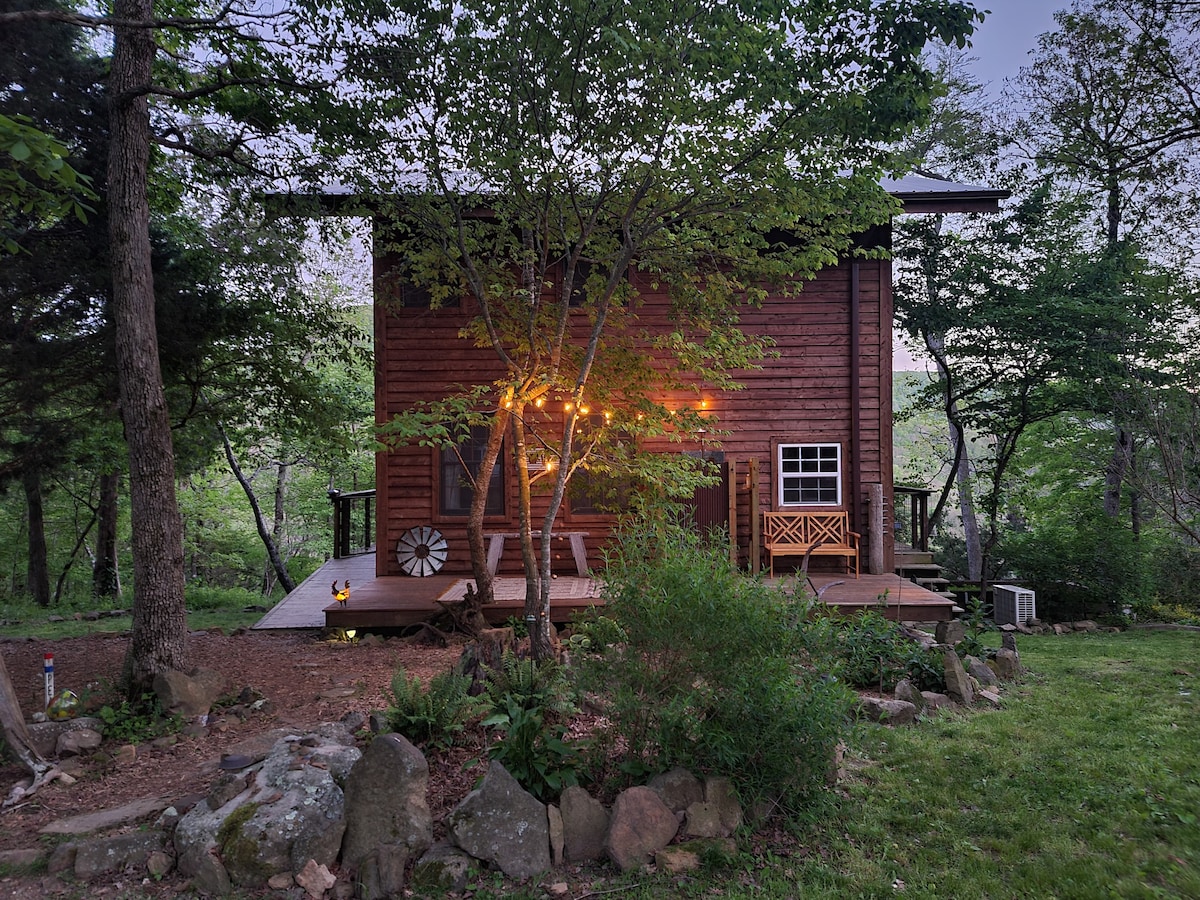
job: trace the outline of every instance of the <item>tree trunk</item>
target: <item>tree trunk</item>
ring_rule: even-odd
[[[473,477],[473,494],[467,522],[469,549],[476,589],[468,601],[472,608],[464,611],[472,620],[476,620],[486,627],[480,608],[493,600],[493,579],[487,565],[487,551],[483,534],[483,522],[486,510],[488,489],[494,468],[497,464],[510,417],[510,410],[500,409],[490,427],[489,438],[477,472]]]
[[[109,473],[100,475],[98,517],[98,529],[93,570],[93,595],[97,598],[119,598],[121,594],[118,548],[117,544],[119,508],[118,504],[119,488],[119,474]]]
[[[50,590],[48,568],[48,554],[46,542],[41,475],[35,464],[27,459],[22,470],[22,479],[27,509],[28,540],[27,579],[26,589],[31,599],[41,607],[48,607],[50,603]]]
[[[115,28],[109,87],[110,119],[108,182],[110,257],[113,279],[112,311],[114,326],[118,393],[130,463],[130,487],[134,585],[132,632],[125,670],[130,698],[137,699],[150,690],[154,675],[170,670],[188,670],[181,519],[177,503],[172,436],[159,362],[149,226],[148,179],[150,128],[147,94],[156,47],[151,28]],[[117,0],[112,11],[117,20],[148,21],[153,18],[152,0]]]
[[[284,503],[286,498],[286,489],[290,474],[290,466],[286,463],[280,461],[275,464],[276,474],[276,480],[274,494],[274,507],[271,534],[271,540],[277,549],[283,536],[286,522],[286,512]],[[263,571],[262,596],[269,596],[272,591],[277,580],[277,574],[272,561],[269,557]]]
[[[49,766],[34,746],[19,705],[18,699],[2,656],[0,656],[0,733],[13,753],[28,770],[35,774]]]
[[[269,561],[286,592],[290,592],[295,589],[295,583],[288,572],[271,533],[268,529],[252,485],[242,471],[223,427],[218,426],[222,439],[225,456],[232,472],[242,488],[250,504],[257,531],[265,547]]]

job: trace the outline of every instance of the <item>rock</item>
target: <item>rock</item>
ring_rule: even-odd
[[[660,871],[675,875],[698,870],[701,865],[701,856],[693,850],[684,848],[680,845],[673,845],[657,851],[654,856],[655,865]],[[694,807],[702,804],[693,804]]]
[[[411,886],[414,892],[420,895],[436,896],[461,891],[465,888],[470,877],[475,861],[470,856],[447,842],[439,842],[429,849],[414,866]]]
[[[43,851],[38,848],[23,848],[11,850],[0,851],[0,867],[19,869],[29,868],[39,863],[44,857]]]
[[[1067,634],[1073,630],[1068,626],[1061,623],[1056,623],[1052,626],[1054,634],[1059,636]]]
[[[1002,681],[1010,681],[1016,679],[1020,674],[1021,668],[1017,652],[1001,648],[989,663],[993,667],[998,679]]]
[[[267,887],[272,890],[283,891],[295,886],[295,880],[292,874],[288,873],[280,873],[270,877],[267,882]]]
[[[936,623],[935,636],[938,643],[953,646],[965,639],[966,633],[965,624],[960,620],[951,620]]]
[[[559,867],[565,862],[564,849],[565,841],[562,815],[559,807],[551,804],[547,806],[547,814],[552,866]]]
[[[954,701],[969,706],[974,700],[974,692],[966,672],[956,652],[951,649],[946,649],[943,654],[946,688],[946,694]]]
[[[1015,635],[1007,634],[1002,635],[1002,648],[1016,652],[1017,652],[1017,648]]]
[[[73,731],[85,729],[103,733],[104,723],[98,717],[84,716],[69,720],[36,722],[27,725],[32,745],[44,759],[50,759],[55,756],[59,742],[65,734]]]
[[[405,871],[410,855],[408,848],[398,844],[387,844],[373,848],[360,860],[356,878],[358,895],[368,898],[388,898],[401,896],[405,886]]]
[[[415,858],[432,846],[433,836],[432,816],[427,801],[429,777],[428,763],[422,753],[401,735],[392,733],[376,737],[350,772],[345,784],[346,830],[342,846],[342,859],[345,864],[355,866],[373,848],[385,845],[401,845]]]
[[[74,870],[77,845],[72,842],[58,844],[51,853],[47,861],[47,872],[51,874],[58,874]]]
[[[972,677],[983,687],[995,685],[997,681],[996,675],[988,665],[979,659],[973,656],[967,656],[965,660],[967,673]]]
[[[181,818],[174,832],[179,868],[184,875],[220,879],[212,873],[214,861],[226,872],[226,880],[243,887],[262,887],[273,874],[299,872],[311,858],[317,865],[331,866],[337,858],[345,826],[345,800],[340,786],[362,754],[356,749],[338,742],[343,730],[330,729],[333,739],[319,734],[280,739],[269,756],[256,766],[245,790],[214,811],[202,802]]]
[[[156,831],[137,832],[88,839],[77,844],[73,871],[76,878],[86,881],[101,875],[131,867],[144,870],[147,860],[151,854],[162,850],[164,838],[163,833]]]
[[[219,809],[244,791],[249,784],[246,776],[224,771],[214,782],[205,801],[209,809],[214,810]]]
[[[722,824],[730,834],[740,828],[744,820],[742,809],[732,782],[728,777],[710,777],[705,780],[704,789],[704,798],[705,802],[716,807]]]
[[[730,833],[721,822],[720,811],[716,805],[700,801],[689,805],[681,832],[687,837],[700,838],[721,837],[728,836]]]
[[[667,846],[677,833],[679,824],[673,811],[663,802],[658,793],[647,787],[632,787],[620,793],[615,800],[611,815],[610,825],[605,842],[605,852],[622,871],[628,871],[649,863],[657,851]]]
[[[472,856],[496,865],[509,877],[524,880],[550,868],[548,819],[545,805],[523,789],[499,762],[491,761],[480,788],[471,791],[448,817],[448,833],[455,844]]]
[[[916,719],[918,711],[916,705],[906,700],[880,698],[865,696],[859,699],[858,708],[861,715],[868,720],[894,726],[912,724]]]
[[[716,855],[731,858],[736,854],[736,844],[731,838],[713,840],[709,839],[694,840],[664,848],[655,854],[655,863],[658,869],[669,874],[681,874],[699,869],[704,863],[706,859]]]
[[[364,728],[367,722],[367,718],[361,711],[353,710],[343,716],[340,722],[347,731],[352,734],[356,733]]]
[[[99,731],[89,728],[80,728],[69,730],[60,735],[56,744],[56,753],[58,757],[82,755],[98,749],[102,742],[102,736]]]
[[[847,746],[844,741],[839,740],[834,746],[826,773],[826,784],[831,787],[844,780],[846,776],[846,772],[844,764]],[[755,818],[760,821],[766,818],[769,813],[769,803],[767,809],[761,811]]]
[[[1078,632],[1093,633],[1099,630],[1098,623],[1092,620],[1082,620],[1072,623],[1074,630]]]
[[[132,744],[125,744],[119,746],[112,754],[111,761],[116,768],[124,768],[129,766],[136,762],[138,754],[136,745]]]
[[[946,694],[930,691],[922,691],[921,695],[925,703],[925,710],[953,709],[956,703]]]
[[[650,781],[648,786],[659,794],[665,804],[675,813],[685,812],[692,804],[703,801],[704,797],[703,784],[687,769],[677,767],[665,773],[657,775]]]
[[[171,871],[174,865],[174,860],[165,852],[161,850],[157,850],[150,853],[146,861],[146,868],[149,875],[156,880],[160,880]]]
[[[978,698],[995,708],[1001,707],[1001,697],[996,691],[984,689],[978,693]]]
[[[309,859],[300,872],[294,876],[296,884],[305,890],[308,895],[316,900],[321,900],[326,892],[336,883],[336,879],[325,865],[319,864],[313,859]]]
[[[583,862],[601,858],[604,854],[604,842],[609,826],[609,813],[598,800],[591,797],[583,787],[571,786],[564,790],[560,798],[560,811],[563,823],[565,859],[570,862]]]
[[[198,669],[189,674],[175,671],[168,671],[155,676],[153,683],[153,690],[164,710],[190,718],[206,715],[210,710],[212,705],[225,689],[225,678],[220,673],[206,669]]]
[[[570,887],[568,883],[564,882],[555,882],[545,887],[546,892],[551,896],[558,897],[564,897],[568,895],[570,891]]]
[[[908,679],[902,679],[897,683],[894,693],[895,699],[911,703],[916,709],[918,716],[924,711],[925,701],[922,695]]]
[[[171,801],[165,797],[141,798],[117,808],[102,810],[51,822],[39,829],[40,834],[80,835],[116,827],[161,813],[171,805]]]

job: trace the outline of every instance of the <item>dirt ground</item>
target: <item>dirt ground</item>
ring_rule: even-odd
[[[189,806],[188,799],[207,793],[222,754],[253,737],[278,728],[301,729],[357,712],[368,715],[387,706],[385,691],[398,665],[424,680],[453,666],[462,651],[461,640],[441,648],[395,638],[351,645],[323,641],[314,633],[292,632],[192,633],[189,646],[193,665],[223,674],[230,699],[249,687],[269,700],[266,708],[245,718],[223,714],[220,705],[201,735],[138,745],[135,759],[112,758],[116,747],[107,741],[99,753],[72,769],[78,781],[68,787],[57,782],[42,788],[25,803],[0,813],[0,851],[45,846],[38,830],[56,819],[117,807],[140,798],[169,797]],[[0,650],[27,718],[31,709],[40,707],[43,695],[43,654],[54,653],[56,690],[72,689],[91,707],[117,702],[116,688],[129,635],[97,635],[52,641],[2,639]],[[481,770],[465,768],[478,749],[431,764],[430,804],[436,818],[453,807],[470,788]],[[36,897],[60,894],[57,877],[8,874],[0,879],[0,897]],[[126,884],[93,885],[82,895],[78,885],[61,887],[66,896],[138,896]],[[6,761],[0,768],[0,794],[5,796],[23,775],[21,768]],[[184,881],[170,875],[152,891],[162,897],[186,890]]]

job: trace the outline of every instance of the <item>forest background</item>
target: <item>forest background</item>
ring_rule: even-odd
[[[1196,3],[1100,0],[1074,4],[1038,42],[1027,66],[998,99],[972,81],[961,52],[932,52],[942,86],[926,126],[913,134],[907,149],[915,169],[925,174],[1008,187],[1014,194],[1001,216],[899,223],[896,251],[898,321],[931,372],[897,377],[897,480],[936,492],[935,547],[955,578],[1018,581],[1036,587],[1043,607],[1195,620],[1200,606],[1200,369],[1196,281],[1197,17]],[[329,491],[372,486],[374,441],[367,280],[343,236],[305,222],[265,218],[255,195],[260,174],[228,165],[237,153],[194,129],[173,148],[169,128],[152,157],[151,204],[159,347],[176,453],[188,609],[270,603],[322,563],[331,547]],[[103,214],[104,192],[80,196],[84,217],[53,215],[4,225],[17,250],[4,259],[5,341],[0,350],[0,589],[7,604],[65,612],[129,606],[132,535],[114,382],[106,249],[94,223]],[[63,143],[72,165],[95,185],[103,181],[108,139],[101,109],[106,46],[83,40],[73,25],[50,21],[3,32],[4,83],[23,86],[0,96],[0,115],[19,124],[23,115]],[[19,164],[19,139],[4,147]]]

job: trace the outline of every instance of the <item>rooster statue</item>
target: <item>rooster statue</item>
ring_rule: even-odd
[[[336,582],[333,582],[331,588],[334,599],[341,605],[346,605],[350,596],[350,584],[347,579],[342,590],[338,588]]]

